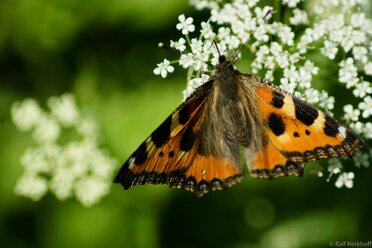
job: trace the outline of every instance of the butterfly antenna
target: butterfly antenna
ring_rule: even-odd
[[[217,52],[219,56],[220,58],[221,56],[221,54],[217,43],[214,39],[213,41],[214,46],[215,45]]]
[[[239,48],[235,56],[233,57],[232,64],[235,64],[238,59],[238,57],[242,50],[247,44],[250,40],[250,39],[256,32],[264,21],[269,15],[269,14],[273,12],[271,7],[266,13],[264,17],[263,16],[259,23],[257,27],[253,32]]]

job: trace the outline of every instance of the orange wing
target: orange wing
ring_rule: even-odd
[[[222,158],[218,158],[214,156],[197,154],[192,164],[185,174],[178,178],[170,184],[171,187],[176,188],[187,190],[195,193],[196,196],[200,197],[204,194],[211,191],[220,190],[227,188],[238,182],[242,179],[243,175],[242,169],[238,166],[232,162],[226,159]]]
[[[206,154],[203,149],[207,142],[216,142],[209,140],[202,140],[199,135],[203,132],[202,125],[206,114],[209,110],[206,103],[212,82],[210,81],[205,84],[196,90],[196,92],[179,107],[146,139],[124,164],[118,173],[114,181],[123,185],[125,190],[137,184],[168,184],[174,188],[178,188],[193,192],[199,197],[210,191],[220,190],[228,187],[240,181],[243,175],[242,169],[240,165],[233,157],[217,155],[218,154]],[[221,137],[212,137],[218,139]]]
[[[160,184],[169,183],[182,176],[189,167],[194,159],[196,150],[194,144],[200,128],[200,123],[202,118],[205,96],[209,91],[212,83],[211,81],[206,83],[201,87],[173,112],[136,150],[123,165],[116,176],[114,182],[122,184],[125,189],[129,188],[137,184],[147,184],[145,183]]]
[[[298,175],[302,175],[302,167],[305,162],[312,161],[323,158],[342,156],[348,156],[354,153],[356,149],[361,147],[362,143],[356,135],[346,127],[337,123],[333,118],[318,110],[299,99],[273,86],[264,84],[260,86],[255,86],[255,91],[257,94],[258,111],[264,121],[264,131],[269,139],[268,144],[264,147],[255,155],[250,171],[253,176],[269,178],[291,174]]]

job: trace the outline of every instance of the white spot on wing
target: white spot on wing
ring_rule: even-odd
[[[346,128],[342,126],[341,125],[338,129],[338,130],[340,134],[343,138],[346,138]]]
[[[284,112],[288,115],[292,117],[295,117],[295,106],[292,98],[288,96],[285,96],[284,101],[284,106],[282,108]]]
[[[129,164],[128,169],[131,170],[135,164],[134,161],[135,163],[135,158],[131,157],[130,157],[128,161]]]
[[[291,142],[291,137],[288,132],[284,132],[283,134],[277,137],[277,138],[279,142],[284,144],[285,143]]]

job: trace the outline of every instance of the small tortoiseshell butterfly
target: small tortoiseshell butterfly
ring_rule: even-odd
[[[320,111],[258,76],[242,73],[234,69],[232,62],[226,60],[225,56],[220,56],[218,64],[210,80],[194,91],[139,147],[124,164],[118,173],[114,182],[119,183],[126,189],[138,184],[168,184],[172,187],[192,191],[199,197],[210,191],[221,190],[231,186],[243,178],[243,170],[240,147],[244,150],[250,176],[262,178],[275,178],[280,176],[293,175],[302,176],[304,163],[322,158],[352,155],[362,144],[361,140],[350,130],[328,115]]]

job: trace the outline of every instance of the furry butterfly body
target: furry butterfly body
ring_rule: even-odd
[[[234,69],[231,63],[222,55],[210,80],[198,88],[148,137],[123,165],[115,179],[115,183],[121,183],[125,189],[129,188],[137,184],[168,184],[172,187],[192,191],[199,197],[210,191],[224,189],[240,181],[243,175],[243,166],[241,158],[241,146],[244,150],[250,175],[262,178],[275,178],[279,176],[290,175],[302,176],[304,163],[322,158],[351,155],[363,145],[359,138],[346,127],[338,123],[331,117],[284,91],[267,81],[256,76],[242,73]]]

